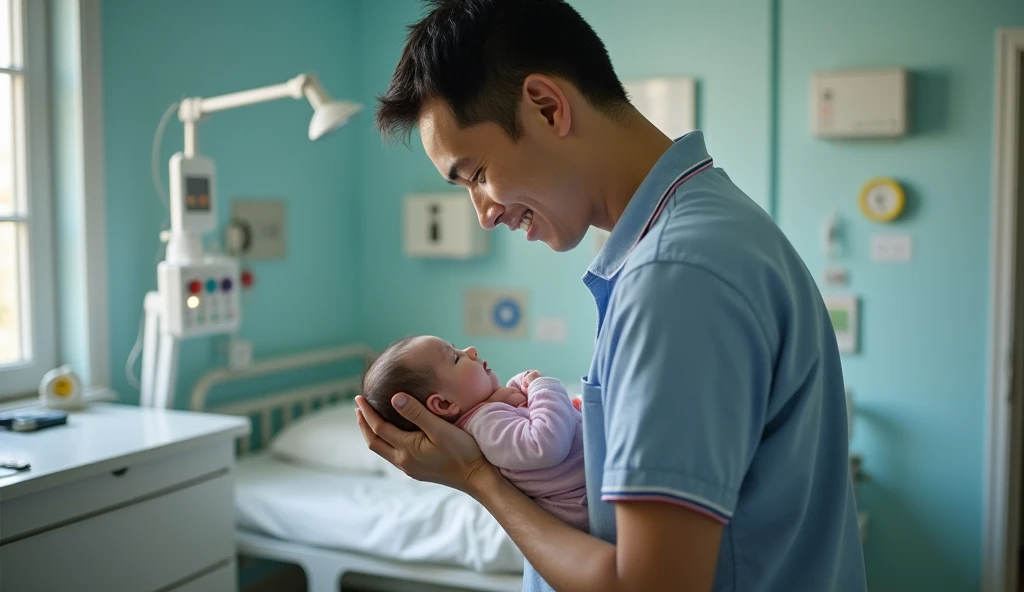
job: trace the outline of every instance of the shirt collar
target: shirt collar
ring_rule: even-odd
[[[659,159],[631,198],[603,247],[588,269],[587,276],[596,276],[609,281],[624,265],[631,251],[651,224],[655,221],[663,206],[663,198],[669,197],[675,187],[697,172],[711,166],[702,131],[693,131],[675,140],[671,146]]]

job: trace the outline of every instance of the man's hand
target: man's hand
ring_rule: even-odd
[[[466,492],[470,491],[473,481],[489,471],[496,471],[492,465],[486,461],[475,441],[469,434],[431,413],[414,398],[403,393],[398,393],[392,399],[392,404],[401,415],[420,428],[422,432],[406,432],[383,420],[361,395],[356,397],[358,424],[370,449],[416,480],[439,483]]]

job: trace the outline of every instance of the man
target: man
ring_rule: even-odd
[[[524,590],[656,592],[661,590],[810,591],[863,591],[866,587],[848,459],[844,386],[835,337],[813,278],[771,219],[712,164],[699,131],[673,142],[632,108],[600,39],[574,9],[561,0],[434,0],[426,17],[413,28],[376,118],[387,137],[418,127],[426,153],[446,180],[467,188],[482,225],[489,230],[503,224],[562,252],[576,247],[592,225],[612,232],[584,278],[599,307],[599,330],[593,362],[582,386],[590,534],[566,526],[509,484],[482,456],[471,437],[432,414],[400,392],[391,403],[423,432],[405,432],[381,420],[360,397],[359,423],[370,448],[415,478],[449,485],[471,494],[494,515],[526,556]]]

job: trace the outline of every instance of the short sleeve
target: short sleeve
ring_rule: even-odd
[[[604,360],[602,375],[607,451],[601,492],[603,501],[657,500],[686,506],[724,523],[731,519],[744,476],[760,439],[771,382],[773,355],[762,324],[742,292],[704,268],[682,263],[651,263],[630,271],[617,281],[599,344]]]

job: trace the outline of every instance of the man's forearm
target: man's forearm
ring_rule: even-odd
[[[618,590],[614,546],[568,525],[545,510],[511,484],[496,470],[490,470],[479,478],[470,493],[492,514],[531,564],[549,585],[560,592],[594,592],[613,591]]]

